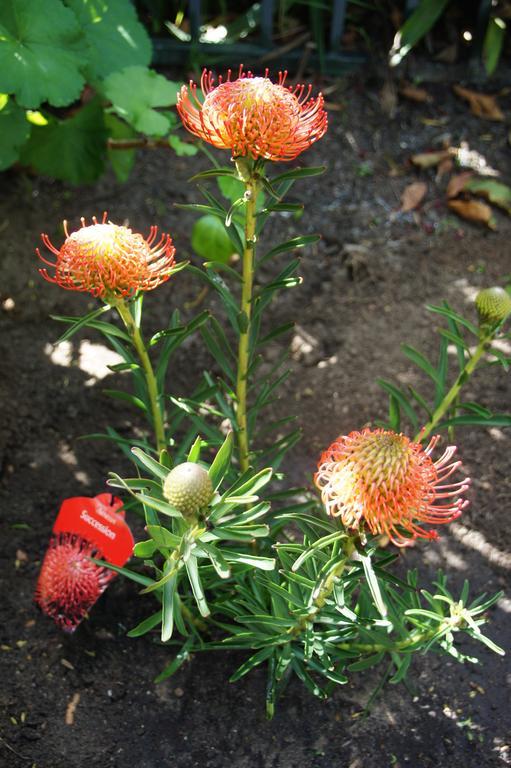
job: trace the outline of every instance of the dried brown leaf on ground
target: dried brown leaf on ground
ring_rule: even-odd
[[[65,715],[65,721],[66,725],[73,725],[75,717],[75,712],[78,705],[81,697],[80,693],[76,692],[68,703]]]
[[[405,188],[401,196],[401,211],[406,212],[414,210],[420,205],[427,193],[428,186],[425,182],[418,181],[410,184]]]
[[[437,169],[436,180],[439,181],[443,176],[448,174],[452,171],[454,167],[454,163],[451,157],[447,157],[440,162]]]
[[[503,209],[511,216],[511,188],[503,183],[492,179],[475,177],[468,180],[465,186],[465,189],[476,195],[484,197],[495,205]]]
[[[459,85],[455,84],[453,87],[454,92],[461,98],[468,102],[472,113],[479,118],[497,121],[504,121],[504,115],[496,101],[496,97],[488,94],[484,94],[467,89]]]
[[[425,169],[437,166],[443,161],[451,157],[451,150],[440,150],[442,151],[421,153],[412,156],[411,161],[414,165],[420,168]]]
[[[405,98],[418,103],[430,103],[433,101],[433,97],[424,89],[407,82],[403,82],[400,86],[399,90],[399,94]]]
[[[469,221],[486,225],[491,229],[496,229],[496,224],[493,216],[491,207],[481,201],[472,199],[452,199],[448,201],[448,207],[461,217]]]
[[[382,87],[379,93],[379,100],[382,111],[390,118],[393,119],[396,113],[398,98],[396,85],[392,79],[387,78]]]
[[[447,198],[454,198],[458,196],[463,189],[464,191],[466,183],[473,177],[473,173],[469,171],[466,171],[455,175],[451,177],[447,186],[446,193]]]

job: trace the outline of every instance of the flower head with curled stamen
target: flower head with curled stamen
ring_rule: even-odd
[[[57,257],[55,263],[48,260],[36,249],[39,258],[46,264],[56,270],[52,277],[46,269],[39,269],[45,279],[69,290],[83,291],[104,299],[130,296],[139,291],[149,291],[168,280],[175,264],[175,250],[169,235],[163,234],[156,243],[158,228],[152,226],[147,239],[128,228],[110,223],[105,213],[100,223],[94,216],[91,225],[87,225],[82,217],[82,228],[69,234],[66,221],[64,225],[66,240],[60,249],[55,248],[46,234],[42,235],[43,244]]]
[[[86,615],[114,577],[115,573],[91,561],[90,557],[101,557],[101,553],[91,544],[77,535],[65,533],[54,537],[51,541],[42,566],[36,589],[35,600],[43,612],[54,620],[64,631],[73,632]]]
[[[365,524],[372,534],[386,534],[395,545],[408,546],[415,538],[438,539],[438,533],[433,530],[425,530],[421,524],[442,524],[457,519],[468,502],[460,498],[471,482],[467,478],[454,482],[444,482],[460,467],[461,461],[452,461],[456,448],[450,445],[436,461],[432,461],[431,454],[439,440],[439,436],[433,437],[426,448],[393,431],[364,429],[338,438],[321,456],[314,479],[328,514],[340,518],[346,528],[358,530]]]
[[[255,77],[240,66],[237,79],[231,80],[231,69],[223,82],[221,77],[215,86],[213,74],[204,70],[201,80],[201,88],[205,99],[202,103],[197,96],[197,86],[192,81],[188,86],[183,86],[178,96],[177,109],[186,128],[192,133],[216,147],[231,150],[233,158],[248,156],[276,161],[288,161],[293,159],[323,136],[327,129],[327,115],[324,109],[324,100],[321,93],[315,98],[311,98],[311,86],[300,85],[287,87],[285,83],[288,72],[280,72],[277,84],[270,81],[267,70],[264,77]]]

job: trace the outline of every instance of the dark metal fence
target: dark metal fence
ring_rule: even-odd
[[[264,65],[291,68],[295,71],[307,67],[334,74],[358,67],[367,59],[363,53],[343,50],[341,42],[345,27],[348,0],[332,0],[330,12],[315,7],[311,12],[311,28],[326,21],[329,30],[328,41],[316,44],[309,33],[286,45],[279,45],[274,39],[275,0],[263,0],[254,6],[254,24],[258,30],[258,36],[244,42],[209,43],[201,39],[202,16],[201,9],[201,0],[189,0],[187,14],[191,38],[186,41],[158,38],[153,41],[155,53],[155,63],[161,65],[180,65],[186,60],[206,66],[213,62],[219,66],[242,60],[247,67],[253,62]]]
[[[170,36],[153,40],[156,65],[166,66],[186,64],[200,66],[232,66],[234,62],[242,62],[248,67],[255,64],[260,68],[266,66],[270,68],[287,68],[300,75],[307,68],[329,74],[338,74],[358,67],[366,62],[367,58],[363,52],[343,50],[342,41],[345,29],[348,0],[331,0],[328,10],[323,6],[315,5],[309,5],[309,30],[284,45],[274,37],[276,5],[276,0],[261,0],[253,5],[246,15],[248,22],[247,26],[254,30],[247,40],[227,40],[223,42],[207,42],[203,34],[203,5],[200,0],[188,0],[187,6],[188,34],[181,41]],[[492,0],[479,0],[474,37],[471,48],[471,65],[481,66],[483,43],[492,7]],[[404,5],[405,16],[409,16],[420,4],[420,0],[405,0]],[[463,5],[467,0],[457,0]]]

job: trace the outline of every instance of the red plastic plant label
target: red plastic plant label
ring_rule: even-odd
[[[67,499],[63,502],[53,528],[53,534],[42,565],[35,593],[35,600],[45,614],[53,618],[59,627],[68,632],[73,632],[87,615],[94,604],[117,573],[91,561],[91,557],[104,560],[121,568],[131,556],[134,544],[133,536],[124,518],[121,500],[108,493],[93,497],[75,497]]]

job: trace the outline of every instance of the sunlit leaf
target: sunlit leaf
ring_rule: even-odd
[[[161,136],[168,132],[170,125],[168,118],[156,111],[155,107],[163,107],[175,105],[180,84],[171,81],[153,71],[141,66],[129,66],[119,71],[115,71],[106,78],[103,85],[103,93],[111,102],[116,113],[138,131],[151,136]]]
[[[139,22],[133,3],[129,0],[102,0],[94,2],[90,0],[64,0],[65,4],[72,9],[78,20],[87,43],[87,72],[90,79],[105,78],[111,73],[132,65],[149,66],[152,57],[151,42],[143,25]]]
[[[74,13],[59,0],[3,0],[0,4],[0,93],[14,93],[20,106],[34,109],[45,101],[57,107],[68,105],[78,98],[85,82],[82,72],[87,62],[87,47],[83,32]]]

